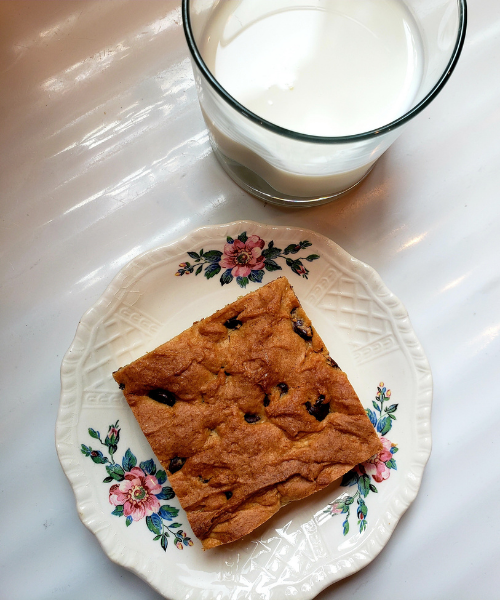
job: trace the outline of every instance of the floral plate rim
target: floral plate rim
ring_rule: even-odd
[[[129,569],[145,580],[164,597],[185,598],[177,584],[166,592],[159,582],[158,573],[154,573],[144,564],[137,564],[138,555],[121,542],[116,546],[116,534],[111,541],[109,531],[90,501],[89,482],[84,470],[74,456],[79,449],[72,448],[65,442],[74,427],[75,417],[81,409],[78,398],[78,378],[75,369],[76,362],[85,350],[92,337],[93,328],[99,323],[99,313],[106,309],[124,287],[126,280],[154,264],[155,253],[172,251],[172,259],[179,254],[178,247],[185,247],[187,241],[201,241],[219,233],[252,230],[263,231],[271,235],[276,232],[306,236],[322,244],[346,270],[362,279],[377,300],[385,305],[420,377],[415,398],[416,432],[416,449],[412,458],[411,469],[412,477],[406,477],[385,511],[390,517],[390,522],[375,524],[373,532],[361,551],[337,568],[332,568],[332,572],[316,583],[311,592],[299,597],[310,600],[331,584],[357,572],[372,561],[386,545],[400,519],[417,495],[431,448],[430,413],[432,401],[432,376],[427,359],[410,323],[407,311],[397,297],[387,288],[378,274],[373,268],[352,256],[330,239],[312,230],[294,226],[270,225],[247,220],[239,220],[234,222],[197,228],[168,244],[153,248],[135,257],[118,272],[99,299],[81,318],[73,342],[62,360],[60,405],[56,425],[56,447],[62,467],[74,491],[80,519],[95,535],[109,558],[116,563]],[[289,267],[298,275],[304,277],[303,269],[296,264]]]

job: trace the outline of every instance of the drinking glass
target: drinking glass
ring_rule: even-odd
[[[323,204],[350,190],[366,177],[378,159],[400,135],[405,125],[426,107],[443,89],[458,61],[465,38],[467,13],[466,0],[403,0],[418,28],[422,43],[423,55],[423,71],[419,88],[409,109],[389,123],[382,123],[375,129],[338,137],[310,135],[281,127],[256,115],[227,92],[207,66],[200,51],[208,21],[219,3],[228,0],[183,0],[182,5],[184,31],[190,52],[199,101],[214,152],[221,165],[234,181],[251,194],[263,200],[280,205],[307,206]],[[295,3],[303,7],[314,8],[326,0],[301,0]],[[287,3],[282,0],[269,0],[270,11],[277,3],[281,6]],[[253,0],[239,0],[246,3]]]

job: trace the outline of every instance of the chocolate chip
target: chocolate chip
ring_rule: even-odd
[[[224,324],[224,326],[229,329],[239,329],[242,325],[243,323],[235,317],[228,319]]]
[[[203,478],[200,474],[199,478],[201,481],[201,482],[205,484],[209,482],[211,480]]]
[[[160,403],[165,404],[171,407],[176,403],[176,396],[171,392],[167,390],[163,389],[154,389],[149,392],[148,395],[150,398]]]
[[[339,365],[329,356],[326,359],[327,364],[328,364],[332,367],[338,369],[340,369]]]
[[[119,383],[119,389],[121,390],[125,389],[125,384],[123,383]]]
[[[277,386],[280,391],[281,395],[285,394],[287,393],[289,389],[287,384],[283,382],[279,383],[278,382]]]
[[[232,497],[233,493],[231,491],[227,491],[223,493],[225,494],[227,500],[228,500]]]
[[[309,402],[305,402],[305,406],[310,415],[314,417],[319,421],[324,420],[330,411],[330,404],[325,402],[325,395],[320,395],[314,405]]]
[[[248,423],[252,424],[257,422],[260,420],[260,416],[256,414],[250,413],[246,413],[244,416],[245,421]]]
[[[228,373],[230,372],[224,371],[224,373],[226,376],[230,376],[232,374]]]
[[[306,325],[303,320],[299,319],[293,322],[293,328],[295,332],[302,338],[306,341],[311,341],[313,333],[311,327]]]
[[[185,463],[187,459],[179,457],[175,457],[170,460],[169,466],[169,470],[171,474],[172,474],[178,471],[182,468]]]
[[[265,407],[269,406],[270,402],[270,400],[267,394],[266,394],[264,398],[263,403],[264,407]]]

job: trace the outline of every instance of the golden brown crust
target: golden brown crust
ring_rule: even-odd
[[[131,364],[118,370],[114,375],[158,459],[169,473],[169,480],[187,515],[194,533],[207,549],[239,539],[268,519],[286,503],[303,498],[323,488],[352,468],[380,451],[380,442],[344,372],[332,360],[286,279],[282,277],[232,303]],[[160,402],[151,398],[160,390]]]

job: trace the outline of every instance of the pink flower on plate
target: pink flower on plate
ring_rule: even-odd
[[[336,501],[330,504],[330,506],[329,510],[332,515],[339,514],[341,514],[344,506],[342,500],[337,499]]]
[[[262,270],[264,267],[264,258],[261,253],[265,243],[258,235],[251,235],[245,243],[237,239],[232,243],[225,243],[224,250],[220,263],[223,268],[230,269],[233,277],[247,277],[252,270]]]
[[[109,491],[109,503],[118,506],[123,505],[123,513],[125,517],[131,516],[134,521],[138,521],[147,516],[149,516],[160,508],[160,504],[155,495],[161,493],[162,487],[154,475],[147,474],[141,469],[137,467],[133,467],[130,471],[125,473],[123,481],[112,486]]]
[[[391,449],[393,445],[390,440],[381,436],[380,441],[382,442],[383,448],[376,456],[363,463],[366,474],[372,476],[375,481],[379,483],[389,478],[390,474],[390,470],[386,465],[387,462],[392,459]]]
[[[120,429],[114,426],[110,426],[108,432],[106,436],[105,443],[108,446],[115,446],[118,444],[120,432]]]

